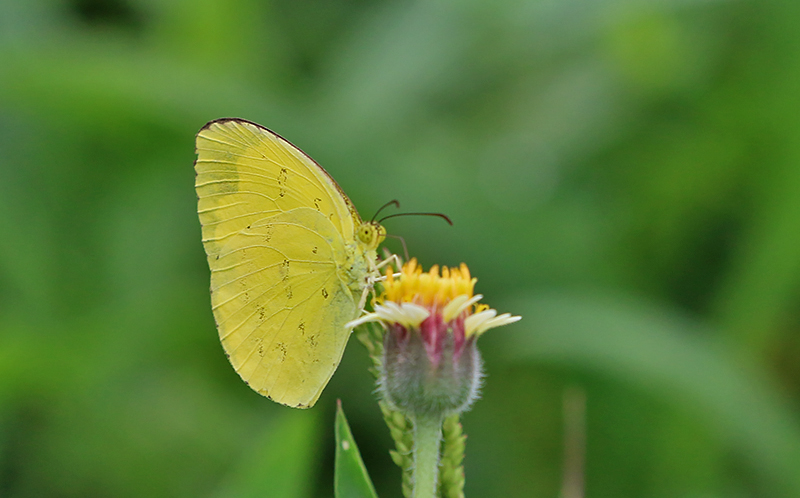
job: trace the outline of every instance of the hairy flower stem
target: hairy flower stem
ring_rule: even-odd
[[[414,468],[413,472],[414,486],[413,498],[432,498],[436,496],[439,461],[439,452],[442,433],[442,418],[434,416],[417,416],[414,420],[415,445],[414,450]]]

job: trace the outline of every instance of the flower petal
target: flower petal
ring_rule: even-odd
[[[467,294],[461,294],[450,301],[443,309],[443,320],[446,322],[453,320],[483,297],[481,294],[476,295],[470,298]]]

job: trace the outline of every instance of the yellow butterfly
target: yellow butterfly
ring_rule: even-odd
[[[303,409],[314,405],[339,363],[351,331],[345,325],[360,316],[368,290],[378,277],[376,248],[385,239],[386,231],[377,221],[364,222],[344,192],[327,172],[302,151],[272,131],[246,120],[228,118],[211,121],[197,133],[196,187],[203,240],[211,273],[211,301],[219,335],[229,360],[242,379],[255,391],[279,403]]]

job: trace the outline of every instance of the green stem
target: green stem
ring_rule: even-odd
[[[423,417],[415,417],[414,424],[415,437],[414,460],[414,487],[413,498],[434,498],[436,493],[439,462],[439,452],[441,437],[442,418],[436,417]]]

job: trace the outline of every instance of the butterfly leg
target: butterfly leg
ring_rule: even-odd
[[[365,312],[364,308],[366,303],[367,296],[368,296],[370,291],[374,289],[372,285],[371,285],[364,287],[361,298],[359,302],[358,309],[361,310],[360,313],[364,313]]]
[[[393,262],[398,269],[402,266],[400,258],[395,254],[391,254],[388,258],[384,260],[380,263],[376,265],[375,270],[378,270],[387,265]]]
[[[392,254],[385,260],[374,266],[367,279],[367,285],[364,287],[361,298],[359,302],[358,308],[363,312],[367,297],[371,290],[374,294],[374,283],[385,280],[385,276],[380,276],[379,269],[393,262],[394,262],[396,266],[400,267],[400,260],[398,256],[394,254]],[[375,277],[376,273],[379,276]],[[395,275],[399,277],[399,274]]]
[[[389,257],[377,265],[372,263],[373,267],[367,279],[366,285],[362,291],[362,295],[359,301],[358,308],[363,314],[367,298],[370,292],[374,292],[374,283],[386,280],[386,277],[380,275],[379,270],[383,267],[393,262],[398,267],[400,267],[400,260],[398,256],[392,253]],[[395,273],[394,276],[399,276],[399,273]],[[375,277],[376,274],[380,276]]]
[[[386,280],[386,276],[381,275],[378,271],[381,268],[388,265],[390,263],[394,262],[396,267],[401,268],[401,261],[399,257],[395,254],[391,254],[388,258],[375,266],[371,274],[368,278],[368,286],[373,286],[377,282],[381,282]],[[396,279],[398,277],[402,274],[398,272],[394,272],[393,275]],[[376,277],[373,275],[377,272],[380,276]]]

